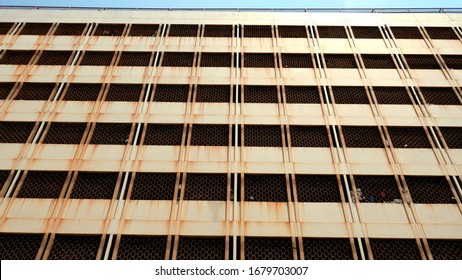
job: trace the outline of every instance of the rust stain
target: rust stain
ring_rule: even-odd
[[[248,221],[244,221],[244,234],[247,235],[250,233],[254,233],[257,228],[259,235],[260,233],[266,235],[267,235],[266,229],[261,225],[266,224],[271,224],[271,228],[274,229],[274,234],[277,235],[279,230],[280,231],[284,232],[285,231],[290,232],[290,222],[276,222],[278,223],[270,222],[266,222]]]
[[[77,45],[80,41],[80,36],[76,36],[75,35],[71,36],[71,41],[73,45]]]

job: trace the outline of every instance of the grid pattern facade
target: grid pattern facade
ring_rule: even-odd
[[[461,259],[462,221],[462,88],[462,15],[420,15],[418,27],[408,14],[376,14],[385,25],[365,24],[360,17],[338,18],[326,24],[322,13],[293,13],[289,19],[272,20],[276,13],[259,13],[257,26],[239,20],[236,13],[226,13],[218,22],[204,12],[189,12],[187,25],[168,13],[150,11],[156,17],[139,19],[106,11],[86,11],[99,22],[67,23],[57,11],[33,10],[27,22],[18,22],[5,11],[0,11],[0,187],[2,219],[0,254],[2,259],[338,259]],[[114,219],[121,223],[119,227],[108,227]],[[62,220],[59,226],[49,221],[55,219]],[[118,204],[122,211],[113,211]]]

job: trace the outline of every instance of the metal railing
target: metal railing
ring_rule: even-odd
[[[357,13],[462,13],[462,8],[146,8],[114,7],[78,7],[56,6],[24,6],[4,5],[0,5],[0,9],[25,9],[48,10],[101,10],[99,11],[107,10],[109,11],[114,10],[118,11],[122,10],[129,11],[191,11],[232,12],[309,12],[313,13],[320,12],[320,13],[325,12],[331,13],[332,12]]]

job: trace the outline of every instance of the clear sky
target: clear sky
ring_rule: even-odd
[[[400,8],[415,8],[419,7],[424,8],[462,8],[462,0],[380,0],[326,0],[322,1],[318,0],[237,0],[230,1],[210,0],[169,0],[131,0],[127,1],[117,0],[29,0],[0,0],[0,5],[43,6],[71,6],[75,7],[79,6],[90,7],[109,7],[154,8],[346,8],[356,8],[360,7],[371,8],[389,8],[393,7]]]

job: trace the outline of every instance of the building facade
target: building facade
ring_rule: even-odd
[[[0,259],[302,259],[462,259],[462,15],[455,13],[413,13],[275,12],[63,9],[0,9]]]

